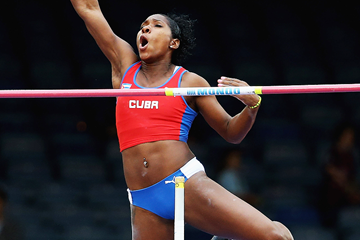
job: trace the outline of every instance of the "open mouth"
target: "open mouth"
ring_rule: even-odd
[[[140,45],[142,48],[146,46],[148,43],[148,41],[144,35],[141,35],[140,40]]]

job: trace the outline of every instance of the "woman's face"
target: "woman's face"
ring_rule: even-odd
[[[166,17],[160,14],[155,14],[148,17],[141,25],[140,30],[137,35],[136,43],[138,48],[139,54],[141,59],[145,61],[155,61],[160,59],[168,54],[169,54],[171,60],[172,49],[175,49],[174,45],[174,40],[172,37],[172,33],[168,21]]]

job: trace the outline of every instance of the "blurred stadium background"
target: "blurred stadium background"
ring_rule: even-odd
[[[96,240],[131,239],[130,214],[115,128],[115,99],[111,98],[68,99],[0,99],[0,182],[6,186],[9,194],[9,213],[21,222],[26,232],[26,240]],[[175,10],[197,19],[196,30],[197,45],[192,57],[182,66],[203,76],[214,86],[219,76],[237,77],[255,85],[356,83],[360,78],[360,3],[355,1],[208,1],[204,4],[189,1],[165,2],[101,0],[100,5],[115,33],[134,45],[136,34],[142,21],[150,14]],[[244,163],[251,190],[263,198],[260,210],[273,219],[281,221],[292,230],[296,240],[351,240],[360,239],[360,207],[352,206],[341,211],[339,224],[331,229],[321,226],[318,205],[323,156],[331,142],[331,133],[339,123],[345,120],[359,126],[360,120],[359,93],[341,93],[335,94],[281,95],[263,96],[263,101],[256,123],[246,139],[238,147],[244,150]],[[111,88],[111,72],[110,66],[72,7],[70,1],[15,0],[3,2],[0,9],[0,89],[68,89]],[[189,142],[190,146],[205,166],[209,176],[215,178],[221,151],[231,145],[221,140],[199,115],[193,126]],[[242,109],[242,104],[230,97],[218,97],[225,109],[234,114]],[[186,225],[186,240],[212,238]]]

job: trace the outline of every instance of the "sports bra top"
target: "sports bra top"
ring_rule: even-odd
[[[187,142],[189,131],[193,121],[197,114],[194,110],[190,108],[182,96],[173,97],[159,96],[125,96],[123,97],[118,97],[116,107],[116,124],[118,137],[121,151],[139,144],[144,143],[163,140],[177,140]],[[121,89],[152,89],[140,86],[136,81],[137,75],[141,68],[141,62],[137,62],[130,66],[125,73],[121,83]],[[186,70],[182,67],[176,67],[175,71],[169,79],[162,85],[155,88],[176,88],[180,87],[182,77]]]

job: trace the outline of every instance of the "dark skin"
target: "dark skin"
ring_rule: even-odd
[[[171,61],[171,56],[182,43],[177,39],[173,38],[167,18],[160,14],[151,15],[142,23],[136,39],[139,55],[138,57],[130,45],[113,33],[102,13],[97,0],[71,0],[74,7],[98,45],[110,62],[112,67],[112,84],[115,89],[120,88],[121,79],[129,66],[141,59],[142,66],[136,80],[142,87],[156,87],[162,85],[173,73],[175,66]],[[205,173],[201,171],[192,176],[185,184],[185,221],[199,229],[212,234],[239,239],[292,239],[290,232],[281,224],[270,220],[261,213],[207,177]],[[158,182],[176,171],[188,162],[194,155],[185,142],[170,140],[140,144],[122,151],[125,179],[129,189],[134,190],[146,188]],[[247,106],[235,116],[230,116],[218,102],[215,96],[203,96],[199,97],[187,96],[185,100],[191,108],[200,113],[211,127],[227,141],[233,143],[240,143],[252,127],[259,108],[251,109],[247,107],[256,105],[259,100],[258,95],[241,95],[235,96]],[[166,240],[174,238],[173,220],[164,219],[146,210],[131,205],[133,240],[147,239]],[[187,72],[182,77],[181,87],[209,87],[208,81],[195,73]],[[249,86],[246,82],[237,79],[223,77],[218,80],[218,87],[235,86]],[[145,158],[148,165],[144,165]]]

